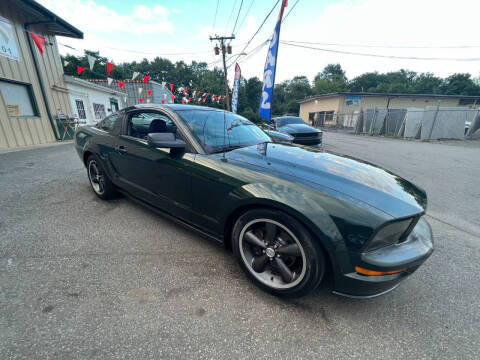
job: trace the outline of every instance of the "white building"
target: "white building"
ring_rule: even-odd
[[[81,125],[84,124],[94,124],[110,114],[124,108],[126,103],[126,93],[108,88],[103,86],[74,77],[65,75],[64,78],[68,90],[72,108]]]

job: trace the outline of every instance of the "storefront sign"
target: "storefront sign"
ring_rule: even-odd
[[[345,99],[345,106],[352,106],[359,107],[361,104],[361,96],[346,96]]]
[[[13,30],[12,25],[6,18],[0,17],[0,56],[6,57],[15,60],[19,61],[19,56],[16,42],[15,37]]]

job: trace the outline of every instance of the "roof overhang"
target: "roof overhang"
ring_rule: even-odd
[[[45,31],[50,34],[72,38],[83,39],[83,32],[73,26],[40,4],[33,0],[18,0],[14,4],[19,7],[26,22],[31,25],[37,24],[41,24],[45,27]]]
[[[90,89],[105,93],[105,94],[114,95],[118,96],[123,97],[127,96],[127,94],[123,92],[119,91],[103,86],[71,76],[67,75],[64,75],[64,80],[68,88],[68,84],[70,84],[82,87],[88,89]]]
[[[335,97],[346,96],[378,97],[387,97],[392,99],[397,98],[407,98],[448,99],[465,99],[480,100],[480,96],[453,95],[426,94],[412,94],[390,93],[378,93],[356,92],[338,92],[334,93],[330,93],[326,94],[316,95],[297,101],[298,104],[306,103],[311,101],[329,98]]]

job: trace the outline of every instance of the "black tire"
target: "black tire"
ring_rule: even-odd
[[[324,276],[326,260],[321,246],[301,223],[289,215],[280,211],[267,208],[260,208],[245,212],[237,219],[232,232],[232,249],[242,268],[257,286],[275,295],[292,298],[304,296],[317,288],[320,284]],[[277,230],[268,230],[276,227]],[[283,267],[287,265],[288,270]],[[263,244],[257,241],[261,240]]]
[[[87,172],[90,184],[95,194],[100,198],[104,200],[112,199],[118,196],[118,193],[115,188],[113,184],[108,177],[101,163],[95,155],[90,155],[87,160]]]

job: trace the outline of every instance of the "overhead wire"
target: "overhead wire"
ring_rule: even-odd
[[[215,29],[216,19],[218,11],[219,1],[221,0],[217,0],[217,3],[215,12],[214,19],[212,25],[212,29]]]
[[[474,48],[480,48],[480,45],[442,45],[438,46],[434,45],[422,46],[397,45],[386,45],[364,44],[333,43],[327,42],[311,42],[305,41],[283,40],[292,43],[312,45],[335,46],[342,47],[375,48],[380,48],[403,49],[451,49]]]
[[[326,52],[343,54],[348,55],[365,56],[369,57],[386,58],[392,59],[413,60],[423,60],[446,61],[466,61],[464,62],[473,61],[480,61],[480,58],[455,58],[433,57],[425,57],[405,56],[387,55],[366,53],[347,51],[328,49],[315,47],[293,43],[287,41],[281,40],[280,43],[290,46],[309,49],[319,51]]]
[[[235,22],[232,32],[232,36],[235,32],[236,26],[241,12],[243,5],[243,1],[245,0],[241,0],[240,6],[239,9]]]

